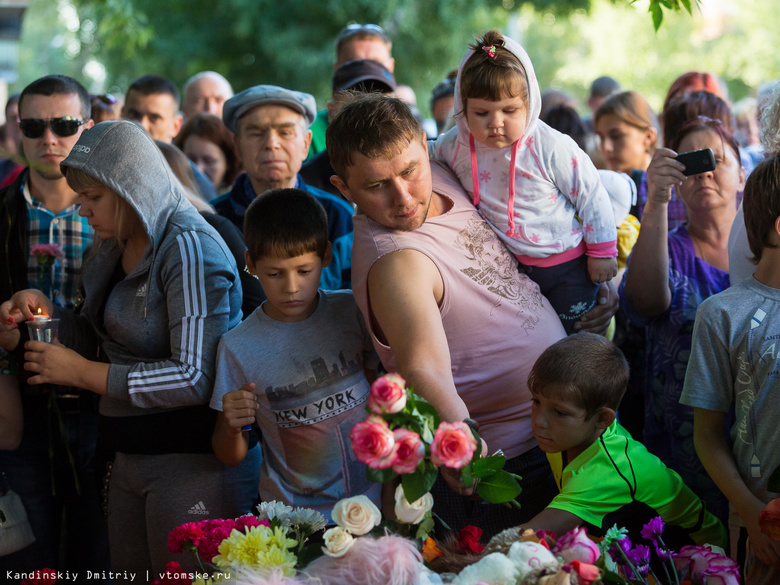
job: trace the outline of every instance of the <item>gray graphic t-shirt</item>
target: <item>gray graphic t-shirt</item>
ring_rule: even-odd
[[[780,290],[765,285],[752,277],[704,301],[698,308],[693,334],[693,342],[681,402],[691,406],[719,412],[728,412],[734,406],[734,418],[730,433],[733,454],[742,479],[754,495],[766,503],[779,495],[767,490],[768,478],[780,464],[778,417],[780,413],[780,400],[777,392],[780,387]]]
[[[348,435],[353,425],[367,418],[365,407],[369,391],[363,368],[376,368],[378,360],[351,291],[320,291],[317,309],[308,319],[295,323],[283,323],[269,318],[260,307],[252,315],[223,337],[218,350],[217,373],[211,407],[222,411],[222,396],[253,381],[260,406],[256,420],[262,434],[263,463],[261,467],[259,493],[262,501],[279,500],[295,506],[311,507],[328,516],[334,504],[341,498],[364,494],[379,505],[380,485],[367,481],[365,466],[357,461],[351,449]]]

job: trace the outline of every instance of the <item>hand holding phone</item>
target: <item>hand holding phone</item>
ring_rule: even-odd
[[[685,165],[685,169],[682,173],[687,176],[699,174],[715,170],[716,166],[715,158],[712,150],[708,148],[679,154],[675,159]]]

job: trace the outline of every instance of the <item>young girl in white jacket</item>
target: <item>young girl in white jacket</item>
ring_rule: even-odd
[[[599,283],[609,281],[617,272],[616,226],[609,196],[601,184],[598,173],[588,156],[568,137],[551,128],[539,119],[541,100],[539,88],[529,57],[519,44],[495,31],[489,31],[470,48],[461,63],[456,83],[454,110],[457,126],[431,143],[431,157],[449,165],[490,225],[520,262],[524,271],[537,283],[556,311],[568,333],[572,333],[574,323],[596,303]]]

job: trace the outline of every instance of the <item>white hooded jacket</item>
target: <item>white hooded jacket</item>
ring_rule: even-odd
[[[613,257],[617,255],[616,242],[617,236],[613,212],[609,197],[592,162],[571,138],[553,129],[539,119],[541,99],[538,83],[529,57],[522,47],[511,39],[504,37],[504,46],[520,60],[528,76],[528,114],[526,128],[518,143],[497,150],[472,140],[477,168],[472,168],[471,136],[460,94],[462,68],[475,51],[469,50],[461,62],[456,83],[454,109],[457,126],[429,144],[430,157],[450,167],[492,228],[517,258],[526,265],[553,266],[573,259],[585,253],[594,257]],[[512,152],[516,147],[514,197],[510,185]],[[475,197],[475,184],[479,190]]]

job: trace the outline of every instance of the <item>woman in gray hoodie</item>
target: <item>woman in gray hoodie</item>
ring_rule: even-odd
[[[212,453],[210,442],[214,412],[207,407],[214,381],[216,349],[221,336],[240,322],[242,294],[235,262],[224,242],[191,205],[158,148],[141,127],[128,121],[102,122],[83,134],[61,166],[68,182],[81,198],[81,211],[95,231],[95,244],[83,264],[84,305],[79,315],[55,307],[38,290],[21,291],[0,307],[3,323],[21,322],[39,311],[61,319],[60,345],[28,341],[25,368],[33,373],[30,384],[51,383],[78,387],[100,394],[101,446],[116,454],[109,482],[108,517],[112,571],[124,572],[163,571],[167,560],[186,560],[167,551],[167,536],[176,525],[212,517],[233,517],[249,510],[258,485],[259,449],[236,469],[225,468]]]

